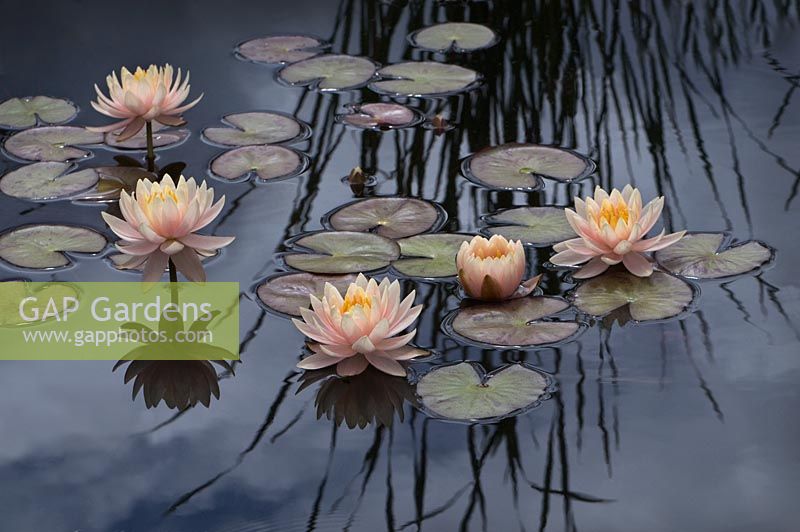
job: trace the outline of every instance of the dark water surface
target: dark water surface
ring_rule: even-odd
[[[183,146],[161,152],[161,162],[186,161],[188,175],[204,178],[210,159],[222,150],[201,142],[199,132],[230,112],[278,109],[311,123],[313,135],[302,147],[314,162],[301,177],[260,186],[213,182],[229,203],[213,232],[238,238],[208,269],[210,279],[242,283],[242,363],[220,381],[221,399],[178,415],[163,405],[149,411],[109,362],[3,362],[0,378],[0,530],[17,532],[386,530],[793,531],[800,520],[800,424],[800,285],[798,273],[800,134],[800,37],[797,2],[762,0],[735,2],[548,2],[510,1],[459,3],[308,0],[253,2],[46,2],[0,1],[0,98],[39,94],[66,97],[82,106],[75,124],[105,123],[89,106],[93,85],[119,66],[168,62],[191,69],[193,93],[205,92],[204,101],[186,115],[193,135]],[[484,147],[514,140],[570,146],[599,162],[594,182],[607,187],[635,183],[646,198],[665,194],[667,229],[728,230],[741,239],[760,238],[779,250],[774,267],[758,275],[702,284],[697,310],[679,321],[624,327],[595,325],[577,340],[557,348],[505,352],[461,347],[439,330],[440,318],[458,305],[454,285],[417,284],[418,301],[426,303],[416,344],[439,351],[445,361],[473,360],[492,370],[513,359],[526,361],[553,375],[560,390],[536,409],[496,424],[468,425],[430,419],[406,402],[404,423],[352,429],[316,415],[317,382],[297,394],[302,337],[289,321],[261,312],[250,287],[281,268],[276,256],[286,238],[320,227],[320,216],[353,198],[340,179],[358,164],[379,176],[375,195],[410,194],[442,203],[449,215],[447,231],[476,232],[480,215],[513,205],[569,205],[573,195],[590,193],[592,180],[570,187],[549,181],[545,190],[530,194],[487,191],[459,176],[459,159]],[[459,98],[409,102],[427,112],[445,111],[461,126],[439,138],[422,128],[382,133],[350,129],[332,120],[343,104],[378,97],[367,90],[325,95],[277,84],[272,68],[236,60],[231,50],[240,41],[267,34],[297,32],[331,38],[334,50],[369,56],[382,64],[431,56],[408,46],[405,36],[412,31],[442,20],[483,22],[499,31],[502,40],[493,50],[446,59],[483,72],[485,85]],[[62,202],[40,205],[1,197],[0,230],[31,222],[73,222],[104,230],[99,209]],[[94,258],[53,274],[21,274],[35,280],[137,280]],[[554,273],[545,275],[544,293],[560,294],[572,287]],[[363,401],[345,405],[346,396],[335,407],[358,415],[371,407]],[[545,249],[529,256],[537,272],[549,253]],[[96,149],[94,162],[111,162],[114,153]],[[411,385],[401,384],[397,393],[413,400]],[[21,272],[3,268],[2,278],[20,277]],[[20,164],[2,159],[2,172]]]

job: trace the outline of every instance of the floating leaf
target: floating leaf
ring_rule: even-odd
[[[77,114],[78,108],[69,100],[44,96],[33,96],[35,97],[12,98],[0,103],[0,129],[20,129],[33,127],[39,124],[61,124],[71,121]]]
[[[153,142],[154,148],[160,148],[173,147],[182,143],[189,137],[190,133],[188,129],[169,129],[157,122],[153,124]],[[110,132],[105,134],[103,143],[112,148],[127,150],[143,150],[147,148],[146,128],[142,128],[141,130],[128,139],[121,142],[117,140],[120,132]]]
[[[484,25],[471,23],[449,22],[421,29],[409,35],[409,40],[413,46],[434,52],[467,52],[490,47],[497,43],[498,37],[494,31]]]
[[[89,189],[97,183],[98,177],[94,169],[88,169],[67,173],[72,167],[70,163],[56,162],[39,162],[21,167],[6,174],[0,180],[0,191],[10,196],[27,200],[42,201],[59,199],[72,196],[78,193]]]
[[[290,248],[304,247],[310,253],[289,253],[284,258],[286,264],[293,268],[313,273],[337,274],[365,272],[384,268],[399,257],[400,251],[398,244],[387,238],[371,233],[347,232],[318,232],[303,236],[291,242]]]
[[[394,270],[405,276],[427,278],[434,278],[451,277],[457,275],[456,256],[462,243],[471,239],[474,235],[439,233],[414,236],[397,241],[401,249],[402,258],[393,263]]]
[[[21,279],[15,279],[6,281],[0,281],[0,294],[0,327],[7,327],[33,325],[33,323],[24,320],[20,314],[19,304],[25,297],[34,297],[38,300],[28,303],[28,313],[43,316],[34,323],[38,324],[44,321],[59,319],[51,313],[46,313],[46,307],[52,300],[57,307],[57,311],[59,315],[66,307],[64,298],[71,297],[75,298],[79,295],[75,287],[67,283],[59,282],[48,284],[38,284],[34,285],[29,281]]]
[[[504,210],[485,216],[482,220],[491,225],[482,231],[490,235],[499,234],[509,239],[519,240],[526,244],[537,246],[548,246],[575,237],[575,233],[569,224],[562,208],[545,206],[546,207],[523,207]]]
[[[638,321],[660,320],[674,317],[682,313],[689,307],[695,296],[692,286],[680,279],[661,272],[655,272],[649,277],[641,278],[624,271],[615,269],[581,283],[575,290],[571,296],[573,303],[579,310],[596,317],[602,317],[617,309],[627,306],[632,319]]]
[[[371,60],[361,57],[334,54],[314,57],[287,66],[278,73],[278,78],[291,85],[307,85],[311,88],[326,91],[346,90],[361,87],[370,81],[375,74],[376,66]]]
[[[330,228],[341,231],[373,231],[382,236],[394,239],[418,234],[431,229],[440,221],[441,211],[433,204],[427,201],[413,198],[389,197],[381,197],[355,201],[336,209],[324,217]]]
[[[294,316],[300,316],[299,308],[309,308],[311,295],[322,298],[325,284],[330,283],[343,293],[351,283],[356,281],[356,275],[323,275],[307,273],[290,273],[275,275],[265,280],[257,289],[256,293],[261,302],[269,308],[279,313]]]
[[[299,35],[281,35],[252,39],[237,46],[236,53],[243,58],[255,62],[269,64],[292,63],[313,57],[319,54],[328,44],[314,37]]]
[[[42,127],[25,130],[14,134],[5,141],[4,148],[10,154],[23,160],[38,161],[64,161],[88,157],[90,152],[74,147],[78,145],[90,145],[103,143],[103,134],[92,132],[82,127],[60,126],[52,127]]]
[[[730,245],[730,240],[724,233],[696,233],[686,235],[676,243],[655,253],[655,258],[661,266],[674,274],[697,279],[718,279],[753,272],[770,262],[773,256],[773,251],[769,246],[757,241],[749,241]]]
[[[477,364],[466,362],[436,367],[421,377],[417,384],[416,392],[425,408],[436,416],[451,420],[470,421],[496,419],[518,414],[527,409],[536,406],[549,390],[550,378],[542,373],[522,364],[510,364],[488,374]]]
[[[52,269],[70,265],[72,261],[63,253],[98,253],[104,249],[107,243],[106,237],[92,229],[75,226],[42,224],[22,226],[11,230],[0,235],[0,258],[11,264],[22,268],[39,269]]]
[[[526,144],[506,144],[483,150],[467,158],[462,167],[465,177],[482,186],[496,189],[530,191],[544,187],[541,177],[545,177],[567,183],[585,178],[593,173],[596,165],[588,158],[566,149],[542,145]]]
[[[351,113],[338,115],[337,119],[349,125],[367,129],[392,129],[412,126],[422,121],[422,115],[403,105],[392,103],[370,103],[368,104],[350,106]]]
[[[292,117],[275,112],[248,112],[228,115],[223,118],[222,122],[230,126],[225,128],[207,128],[203,130],[203,137],[210,142],[224,146],[244,146],[280,143],[298,139],[305,136],[309,128]]]
[[[421,62],[408,62],[387,66],[378,71],[382,79],[369,85],[370,89],[379,93],[401,96],[433,96],[451,94],[469,90],[477,83],[480,78],[479,74],[473,70],[455,65],[429,61]]]
[[[93,189],[81,194],[75,199],[79,201],[92,202],[109,202],[117,200],[123,190],[129,193],[134,191],[139,180],[145,179],[152,180],[156,180],[156,175],[140,167],[126,166],[105,166],[91,169],[95,172],[98,177],[97,184]]]
[[[240,147],[223,153],[214,159],[211,164],[211,172],[218,177],[229,180],[242,180],[254,173],[260,180],[265,181],[282,178],[292,177],[303,172],[308,164],[306,156],[286,147],[269,145]]]
[[[549,317],[568,308],[570,304],[559,298],[537,296],[519,298],[496,303],[471,305],[456,311],[449,326],[455,334],[472,341],[486,346],[528,348],[552,344],[574,336],[580,329],[579,323],[572,321],[554,321]]]

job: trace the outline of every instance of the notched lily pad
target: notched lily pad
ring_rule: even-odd
[[[472,89],[480,79],[480,75],[473,70],[455,65],[429,61],[400,63],[382,68],[378,72],[381,79],[370,84],[369,88],[377,93],[399,96],[416,96],[421,97],[454,94]]]
[[[307,273],[281,273],[268,278],[255,290],[260,301],[268,308],[282,315],[295,316],[300,316],[299,308],[306,308],[310,306],[310,294],[319,298],[323,297],[325,284],[330,283],[343,293],[351,283],[355,281],[357,276],[353,274],[343,275],[323,275]]]
[[[338,208],[326,215],[323,219],[324,223],[336,231],[358,231],[362,232],[371,231],[382,236],[394,239],[415,235],[432,229],[443,221],[443,211],[435,205],[427,201],[413,198],[391,197],[379,197],[355,201]]]
[[[542,207],[522,207],[503,210],[484,216],[483,221],[489,225],[481,231],[489,235],[500,234],[508,239],[519,240],[526,244],[534,246],[548,246],[575,237],[575,233],[569,224],[564,213],[564,209],[556,207],[546,206]]]
[[[680,315],[688,309],[696,295],[696,290],[687,282],[666,273],[655,271],[650,277],[640,278],[620,269],[614,269],[579,284],[570,296],[573,303],[579,310],[595,317],[603,317],[616,310],[627,306],[632,319],[638,322],[667,319]]]
[[[363,129],[383,130],[410,127],[422,122],[424,118],[422,114],[406,106],[394,103],[369,103],[367,104],[352,104],[348,106],[349,113],[337,115],[337,120],[346,124]]]
[[[431,279],[453,277],[457,275],[456,256],[463,242],[470,240],[474,235],[442,233],[435,234],[424,234],[398,240],[401,251],[401,258],[393,263],[393,269],[398,273],[405,276]]]
[[[539,296],[507,300],[496,303],[484,303],[467,306],[458,310],[445,320],[445,330],[452,334],[483,346],[499,348],[531,348],[549,345],[563,341],[576,335],[581,329],[581,324],[575,321],[559,321],[551,317],[569,308],[569,302],[559,298]]]
[[[295,252],[286,254],[283,259],[289,267],[312,273],[331,274],[338,274],[364,272],[382,269],[398,258],[400,253],[399,245],[392,240],[375,234],[345,231],[337,232],[327,232],[323,231],[302,236],[287,243],[291,249],[302,248],[305,252]]]
[[[306,137],[310,130],[308,126],[289,116],[275,112],[248,112],[226,115],[221,122],[231,127],[219,128],[207,128],[203,130],[203,138],[212,143],[227,147],[273,144],[299,140]]]
[[[78,253],[95,254],[103,250],[107,244],[107,239],[95,230],[83,227],[63,225],[40,224],[23,226],[11,230],[0,235],[0,258],[9,263],[20,268],[39,269],[53,269],[67,266],[71,264],[71,260],[66,254]]]
[[[448,22],[424,28],[409,35],[409,40],[412,45],[425,50],[437,52],[468,52],[488,48],[497,43],[499,37],[493,30],[481,24],[457,22]]]
[[[278,35],[253,39],[243,42],[236,47],[235,52],[240,58],[258,63],[271,64],[283,64],[296,62],[311,58],[319,54],[330,45],[323,41],[314,37],[302,35]]]
[[[338,91],[358,88],[364,86],[374,77],[377,66],[372,60],[366,58],[347,55],[331,54],[311,58],[288,65],[279,71],[278,78],[289,85],[304,85],[310,88],[325,91]]]
[[[416,392],[424,408],[434,416],[457,421],[496,421],[502,418],[519,414],[538,405],[540,401],[547,398],[552,385],[551,378],[545,374],[523,364],[510,364],[488,374],[480,365],[467,362],[436,367],[421,377],[417,383]]]
[[[462,173],[470,180],[483,187],[505,190],[531,191],[544,187],[543,177],[566,183],[577,181],[589,176],[595,171],[595,164],[588,158],[567,149],[549,146],[530,144],[505,144],[480,151],[466,158],[462,164]]]
[[[190,130],[182,128],[180,129],[168,128],[156,122],[153,126],[153,142],[154,148],[165,148],[177,146],[184,142],[190,135]],[[123,150],[145,150],[147,147],[146,128],[143,128],[133,136],[123,141],[118,140],[119,132],[110,132],[105,134],[104,139],[104,143],[111,148]]]
[[[694,233],[686,235],[676,243],[655,253],[656,260],[664,268],[674,274],[697,279],[719,279],[758,271],[762,267],[770,263],[774,255],[774,250],[765,244],[757,241],[751,241],[732,243],[730,237],[723,233]]]
[[[6,174],[0,180],[0,191],[10,196],[33,201],[44,201],[68,198],[93,187],[98,181],[97,173],[90,168],[72,172],[68,172],[73,168],[72,164],[61,162],[39,162],[21,167]]]
[[[292,149],[281,146],[267,145],[258,145],[256,146],[245,146],[222,153],[213,160],[210,167],[211,172],[214,176],[231,181],[237,181],[244,180],[254,174],[260,181],[267,181],[292,177],[301,174],[308,166],[308,157]]]
[[[77,106],[67,99],[40,96],[17,98],[11,98],[0,103],[0,129],[21,129],[33,127],[40,124],[56,125],[68,122],[76,116],[78,111]]]
[[[103,142],[103,134],[92,132],[82,127],[62,126],[52,126],[50,127],[40,127],[21,131],[9,137],[4,144],[4,148],[11,156],[28,161],[63,161],[85,158],[92,153],[74,146],[98,145]]]

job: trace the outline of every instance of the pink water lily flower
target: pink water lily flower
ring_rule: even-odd
[[[196,105],[203,95],[185,105],[181,105],[190,94],[189,71],[181,82],[181,72],[179,68],[177,76],[173,82],[173,68],[168,64],[163,67],[152,65],[145,71],[140,66],[132,73],[123,66],[119,79],[114,71],[106,79],[110,96],[105,96],[96,84],[97,101],[90,102],[94,109],[103,114],[120,120],[106,126],[88,128],[97,132],[109,132],[124,128],[117,139],[123,141],[130,138],[141,130],[147,122],[154,120],[168,126],[176,126],[184,124],[181,114]]]
[[[132,195],[122,190],[119,204],[124,220],[104,212],[102,217],[115,234],[123,240],[116,247],[125,256],[116,262],[118,267],[125,269],[144,268],[144,282],[158,281],[167,267],[169,260],[191,281],[204,282],[206,277],[200,258],[213,255],[217,250],[230,244],[235,238],[195,234],[216,218],[223,208],[225,197],[213,204],[214,190],[203,183],[198,187],[194,179],[186,180],[182,175],[176,185],[170,176],[166,174],[160,183],[142,179],[137,184],[136,190]]]
[[[510,241],[500,235],[493,235],[489,240],[481,236],[476,236],[470,241],[462,243],[456,258],[459,280],[468,296],[478,299],[496,301],[510,298],[520,287],[526,268],[526,256],[522,243],[518,241]]]
[[[326,283],[322,300],[310,295],[312,309],[300,308],[302,320],[292,319],[295,326],[305,335],[315,341],[309,346],[314,353],[297,364],[299,368],[313,370],[335,365],[338,375],[349,376],[362,373],[370,364],[387,375],[406,376],[406,369],[397,361],[411,359],[428,353],[407,345],[416,333],[416,329],[404,334],[399,334],[416,320],[422,309],[422,305],[414,306],[415,290],[402,300],[398,281],[390,282],[384,278],[380,283],[359,274],[355,282],[351,283],[343,297],[333,285]]]
[[[622,191],[613,188],[610,194],[598,186],[595,190],[594,197],[575,198],[575,210],[565,209],[567,220],[579,237],[556,244],[554,248],[558,253],[549,260],[552,264],[563,266],[574,266],[587,263],[572,276],[579,279],[594,277],[605,271],[609,266],[621,263],[633,274],[640,277],[650,276],[653,271],[653,265],[645,253],[666,248],[682,238],[686,231],[665,235],[665,230],[653,238],[644,238],[659,219],[664,203],[664,197],[655,198],[642,208],[641,192],[627,184]]]

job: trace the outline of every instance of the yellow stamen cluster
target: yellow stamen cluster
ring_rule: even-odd
[[[341,308],[341,313],[344,314],[352,310],[356,307],[360,307],[365,312],[371,309],[372,303],[371,298],[363,288],[351,285],[351,289],[347,293]]]
[[[175,190],[169,188],[165,188],[158,190],[154,188],[150,194],[144,199],[148,204],[153,202],[155,199],[159,199],[163,202],[170,198],[176,205],[179,201]]]
[[[608,200],[604,200],[602,203],[598,222],[605,220],[611,227],[615,227],[621,218],[626,224],[629,220],[630,214],[627,205],[624,203],[615,204]]]

